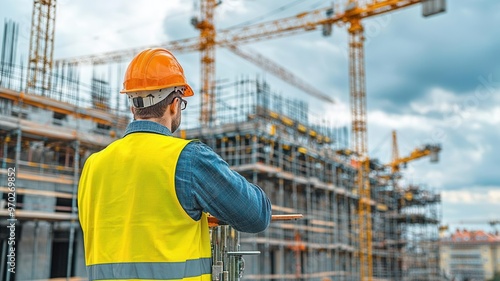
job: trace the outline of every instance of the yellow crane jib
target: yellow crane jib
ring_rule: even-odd
[[[409,162],[429,155],[431,163],[439,162],[439,153],[441,150],[441,146],[438,144],[427,144],[422,147],[414,149],[408,156],[396,159],[395,159],[390,163],[385,166],[391,167],[391,172],[396,173],[400,171],[400,165],[405,165]]]

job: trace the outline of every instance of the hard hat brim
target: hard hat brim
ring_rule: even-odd
[[[139,92],[148,91],[159,90],[164,88],[166,87],[156,86],[150,86],[152,87],[148,87],[137,89],[131,89],[127,90],[123,89],[119,92],[122,94],[124,94],[134,92]],[[177,85],[172,85],[169,87],[184,86],[186,87],[186,89],[183,96],[188,97],[193,96],[194,94],[194,92],[190,86],[186,84],[181,84]]]

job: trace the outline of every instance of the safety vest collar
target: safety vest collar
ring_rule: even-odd
[[[180,279],[199,276],[207,274],[211,274],[211,258],[199,258],[201,259],[189,260],[185,262],[138,262],[118,263],[98,264],[87,266],[87,270],[89,281],[96,280],[132,279],[167,280]]]
[[[172,132],[166,127],[156,122],[145,120],[136,120],[130,123],[129,123],[125,132],[124,137],[132,133],[141,132],[154,133],[167,136],[173,136]]]

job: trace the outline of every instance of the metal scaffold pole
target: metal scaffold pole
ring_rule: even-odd
[[[70,232],[68,252],[68,260],[66,274],[66,280],[69,281],[70,277],[71,277],[72,263],[74,252],[75,228],[77,224],[76,219],[77,221],[77,194],[80,164],[79,165],[80,160],[80,156],[79,152],[80,148],[80,143],[77,139],[73,142],[74,154],[74,171],[72,197],[71,215],[70,228]]]

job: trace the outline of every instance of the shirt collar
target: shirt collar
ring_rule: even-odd
[[[137,120],[132,122],[128,125],[124,135],[124,137],[128,135],[129,134],[139,132],[146,132],[159,134],[167,136],[173,136],[173,135],[168,128],[156,122],[144,120]]]

